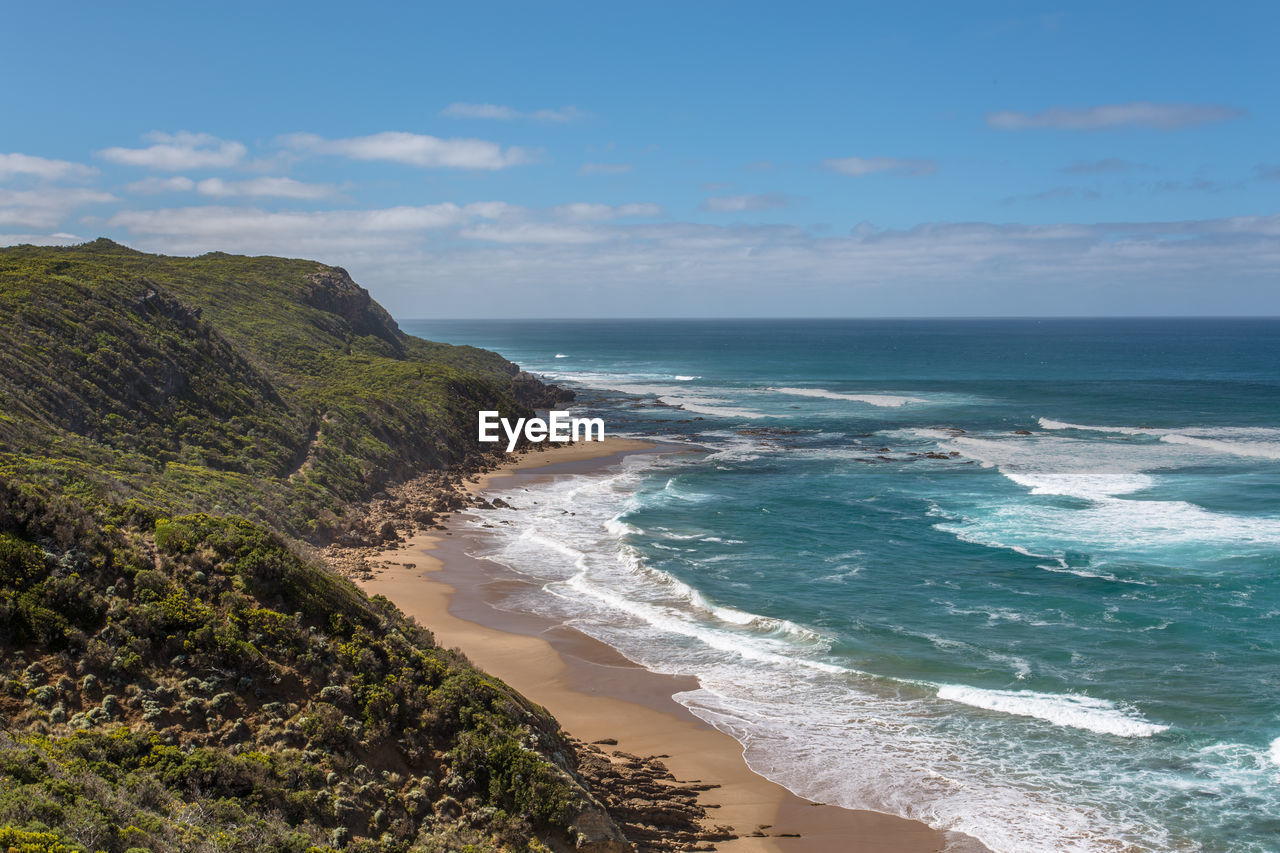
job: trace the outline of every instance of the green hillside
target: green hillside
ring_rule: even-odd
[[[124,495],[162,512],[209,510],[243,515],[313,540],[339,533],[347,504],[367,497],[387,482],[427,468],[455,465],[482,451],[474,438],[477,408],[519,411],[551,400],[544,386],[517,378],[518,368],[493,352],[434,343],[404,335],[389,315],[340,269],[306,261],[211,254],[191,259],[142,254],[105,240],[70,248],[20,247],[0,250],[0,391],[0,476],[59,492],[73,487],[84,502],[113,504]]]
[[[354,505],[416,471],[475,463],[483,454],[473,435],[477,407],[521,415],[558,397],[496,354],[409,338],[342,270],[306,261],[209,255],[191,259],[150,256],[101,240],[81,247],[0,249],[0,516],[0,849],[31,851],[349,851],[630,850],[575,774],[575,755],[548,713],[433,642],[430,632],[314,561],[307,545],[345,536]]]

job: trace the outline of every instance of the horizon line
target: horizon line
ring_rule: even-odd
[[[393,317],[398,322],[489,322],[580,321],[585,322],[608,321],[816,321],[828,322],[852,320],[865,321],[896,320],[931,321],[1050,320],[1280,320],[1280,314],[1270,315],[1230,314],[1218,315],[1064,315],[925,315],[825,316],[587,316],[580,317],[526,316],[494,317],[490,316],[448,317]]]

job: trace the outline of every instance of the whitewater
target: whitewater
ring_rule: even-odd
[[[527,580],[501,606],[558,617],[654,671],[695,677],[699,687],[675,697],[693,713],[741,741],[750,766],[807,798],[896,814],[975,837],[993,851],[1276,851],[1280,787],[1280,321],[752,321],[543,323],[404,324],[424,336],[492,348],[578,393],[579,413],[605,418],[611,432],[660,439],[676,451],[633,455],[614,467],[502,495],[515,509],[485,511],[481,555]]]

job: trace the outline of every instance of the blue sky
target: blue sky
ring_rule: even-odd
[[[1272,4],[947,3],[879,4],[686,3],[432,5],[232,2],[215,4],[64,4],[53,15],[27,3],[6,10],[6,109],[0,132],[0,242],[72,243],[104,235],[141,249],[176,254],[224,251],[309,257],[346,267],[398,316],[607,316],[1280,314],[1280,114],[1276,108],[1278,8]]]

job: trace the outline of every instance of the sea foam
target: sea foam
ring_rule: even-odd
[[[653,379],[684,382],[700,378],[692,375],[654,374],[547,373],[548,378],[570,380],[593,388],[640,396],[655,397],[666,405],[707,416],[737,419],[757,419],[771,416],[766,413],[734,404],[725,396],[718,396],[715,388],[697,388],[702,394],[689,394],[689,387],[652,382]]]
[[[1109,701],[1085,696],[1040,693],[1026,690],[1016,691],[983,689],[956,685],[942,685],[937,694],[940,698],[992,711],[1036,718],[1053,724],[1121,737],[1149,737],[1167,730],[1170,726],[1151,723],[1135,713],[1118,707]]]
[[[1168,444],[1189,446],[1202,450],[1251,458],[1280,459],[1280,430],[1271,428],[1239,427],[1206,427],[1171,429],[1166,428],[1086,425],[1058,421],[1041,417],[1038,423],[1045,430],[1068,430],[1136,436],[1150,436]]]
[[[1140,491],[1150,487],[1154,481],[1147,471],[1165,465],[1165,460],[1139,455],[1131,448],[1058,437],[1043,437],[1027,440],[991,439],[960,436],[951,439],[942,446],[944,450],[954,450],[989,467],[995,468],[1007,478],[1039,495],[1060,495],[1093,500]]]
[[[728,401],[722,398],[716,397],[677,395],[665,394],[658,398],[665,404],[698,414],[716,417],[756,419],[769,417],[768,414],[739,406],[725,405]]]
[[[672,494],[662,486],[688,470],[683,464],[636,456],[621,472],[561,479],[505,495],[522,510],[486,510],[473,517],[511,522],[484,530],[499,547],[493,556],[526,576],[544,591],[526,605],[565,620],[654,671],[697,676],[702,689],[675,697],[702,719],[742,741],[753,768],[803,795],[854,808],[870,808],[923,820],[938,828],[968,832],[1001,853],[1122,850],[1120,838],[1139,838],[1142,831],[1113,823],[1115,816],[1058,800],[1055,794],[1006,784],[997,765],[1012,759],[998,744],[1018,745],[1026,726],[1043,724],[1048,716],[1085,720],[1086,726],[1058,723],[1075,737],[1144,737],[1154,724],[1112,705],[1071,704],[1073,697],[1042,698],[1048,710],[1034,723],[1025,709],[968,720],[943,693],[971,688],[872,677],[831,654],[829,639],[807,627],[713,601],[691,585],[649,563],[640,547],[654,534],[669,542],[711,544],[706,530],[653,528],[652,534],[628,518],[635,507]],[[1043,816],[1052,825],[1028,825],[1027,815]],[[850,755],[876,755],[876,762],[843,760]],[[1025,662],[1009,662],[1023,678],[1029,674]],[[714,557],[739,558],[717,551]]]
[[[779,387],[772,387],[765,390],[788,395],[863,403],[878,407],[892,408],[927,402],[923,399],[909,396],[878,394],[855,394],[843,392],[837,392],[819,388]]]

